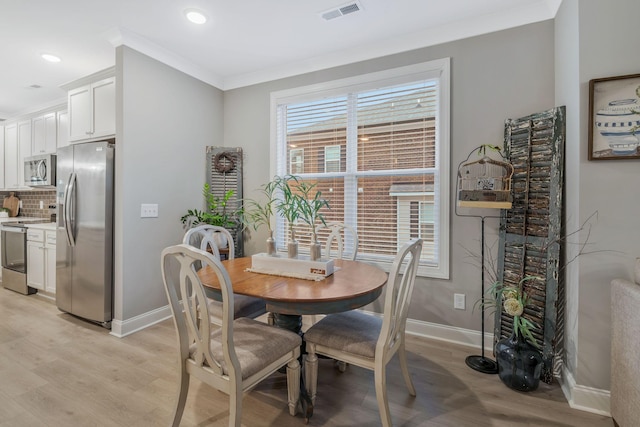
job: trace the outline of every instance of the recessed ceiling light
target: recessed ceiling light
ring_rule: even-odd
[[[45,53],[40,56],[47,61],[55,63],[60,62],[61,60],[59,57],[51,54],[50,54]]]
[[[187,19],[193,23],[198,24],[202,24],[206,23],[207,19],[207,18],[204,14],[204,13],[196,9],[186,9],[184,12]]]

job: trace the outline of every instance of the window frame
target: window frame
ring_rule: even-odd
[[[299,157],[302,159],[300,168],[303,170],[302,174],[303,172],[304,174],[304,148],[292,148],[289,153],[289,163],[288,167],[291,174],[298,174],[298,172],[295,173],[292,171],[294,163],[293,160],[294,157]],[[294,156],[294,152],[299,152],[302,153],[298,156]],[[296,166],[297,165],[301,162],[295,162]]]
[[[434,168],[438,193],[438,210],[434,212],[435,220],[439,225],[439,237],[434,244],[437,248],[438,258],[438,265],[420,262],[417,275],[448,280],[450,273],[450,196],[451,192],[450,181],[451,168],[450,163],[450,57],[437,60],[326,82],[272,92],[270,102],[270,176],[282,176],[286,174],[288,165],[285,147],[280,146],[277,141],[278,129],[278,106],[282,104],[298,103],[368,90],[378,87],[385,87],[422,80],[438,79],[438,111],[436,127],[437,154]],[[394,259],[368,259],[367,261],[389,271]],[[355,174],[356,177],[374,176],[376,172],[361,171]],[[345,172],[324,174],[324,176],[345,176]],[[306,174],[299,174],[303,179]],[[403,173],[411,172],[404,169]],[[278,225],[274,224],[276,231]]]
[[[336,149],[337,147],[337,159],[332,159],[331,162],[335,162],[337,161],[337,173],[341,170],[341,146],[339,145],[329,145],[324,147],[324,173],[331,173],[336,172],[336,171],[333,171],[327,172],[327,168],[328,162],[327,157],[327,149],[331,148],[332,149]]]

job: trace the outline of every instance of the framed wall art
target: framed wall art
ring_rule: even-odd
[[[589,83],[589,109],[588,156],[589,160],[640,159],[640,74],[593,79]]]

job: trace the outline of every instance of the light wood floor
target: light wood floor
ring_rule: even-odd
[[[38,296],[25,296],[0,288],[0,426],[167,426],[170,422],[176,392],[175,335],[172,322],[168,320],[122,339],[110,336],[107,330],[59,312],[53,303]],[[476,352],[466,347],[410,337],[408,344],[410,370],[418,394],[414,399],[407,393],[396,360],[392,361],[387,377],[391,411],[395,426],[474,426],[614,426],[610,418],[570,409],[557,385],[542,384],[536,392],[521,393],[510,390],[495,376],[475,372],[464,364],[465,357]],[[380,426],[371,372],[351,366],[341,375],[330,360],[320,360],[318,396],[314,415],[309,422],[309,426]],[[304,426],[302,417],[289,417],[286,404],[286,383],[284,374],[275,374],[244,397],[243,426]],[[226,426],[228,421],[228,397],[193,379],[182,426]]]

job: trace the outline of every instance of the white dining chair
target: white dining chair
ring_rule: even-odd
[[[308,329],[304,335],[307,353],[305,364],[305,382],[312,401],[315,402],[317,389],[318,363],[317,355],[322,355],[374,371],[374,379],[376,394],[382,425],[386,427],[392,426],[386,390],[386,367],[394,354],[398,353],[401,371],[410,394],[414,397],[416,393],[408,369],[405,347],[405,330],[407,317],[422,247],[422,239],[413,239],[404,245],[395,257],[388,279],[382,318],[354,310],[342,313],[330,314]]]
[[[355,260],[357,256],[359,241],[356,230],[352,227],[343,223],[337,222],[327,222],[316,227],[316,233],[322,237],[326,236],[324,244],[324,259],[342,259]],[[318,315],[306,315],[304,318],[304,325],[314,325],[319,319]],[[346,364],[340,362],[339,366],[342,371],[346,368]]]
[[[228,247],[228,259],[235,259],[235,246],[233,238],[230,232],[226,228],[212,225],[204,224],[187,230],[183,238],[183,243],[193,246],[205,251],[210,252],[218,259],[221,259],[217,243],[220,241],[218,234],[220,234],[226,238]],[[254,319],[266,313],[266,304],[264,300],[257,298],[241,295],[235,295],[234,304],[234,318],[245,317]],[[210,297],[210,304],[211,322],[221,325],[221,303]]]
[[[324,247],[324,259],[346,259],[355,260],[357,256],[359,241],[356,230],[352,227],[343,223],[335,222],[327,222],[316,227],[316,234],[323,235],[328,231]]]
[[[298,334],[246,318],[233,319],[234,294],[228,273],[215,256],[192,246],[181,244],[165,248],[161,255],[162,276],[177,332],[179,355],[178,367],[180,374],[178,394],[172,425],[179,426],[184,410],[189,387],[190,377],[194,376],[205,383],[229,395],[229,426],[240,427],[243,394],[263,380],[286,365],[288,392],[288,407],[291,415],[295,415],[300,392],[300,365],[298,360],[302,341]],[[199,320],[201,311],[208,317],[209,304],[203,286],[197,274],[197,264],[208,266],[214,270],[221,288],[222,300],[222,327],[213,327],[210,323]]]

